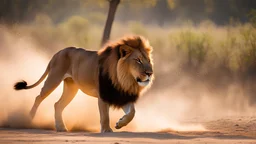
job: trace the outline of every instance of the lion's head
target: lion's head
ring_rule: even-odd
[[[130,86],[126,84],[128,84],[132,85],[132,84],[136,85],[141,89],[147,86],[152,82],[153,72],[151,56],[151,51],[152,49],[148,43],[144,38],[140,37],[134,37],[132,38],[123,39],[124,43],[122,46],[121,44],[119,48],[120,59],[118,60],[117,67],[117,77],[120,84],[124,87],[128,87]],[[130,83],[127,82],[130,81]]]
[[[110,78],[112,81],[113,85],[120,89],[124,90],[126,92],[138,94],[145,88],[150,86],[152,82],[153,78],[153,66],[151,52],[152,54],[152,48],[149,43],[144,37],[140,36],[128,36],[123,38],[122,38],[117,41],[110,43],[106,44],[105,48],[99,51],[100,59],[104,66],[104,73],[108,73]]]

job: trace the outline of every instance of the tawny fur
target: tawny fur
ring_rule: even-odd
[[[101,132],[111,132],[112,130],[109,125],[109,117],[108,110],[110,104],[105,101],[100,97],[99,78],[106,78],[110,87],[119,89],[122,95],[124,91],[127,100],[122,97],[111,97],[114,98],[115,102],[124,100],[124,102],[120,105],[126,114],[117,124],[116,128],[120,128],[128,124],[133,118],[135,113],[134,102],[136,102],[138,96],[140,96],[141,92],[149,88],[151,85],[153,77],[153,66],[151,54],[152,48],[147,40],[140,36],[127,36],[113,42],[107,43],[104,48],[98,51],[91,51],[80,48],[70,47],[62,50],[55,54],[49,63],[44,73],[41,77],[35,84],[29,85],[24,81],[16,83],[14,87],[16,90],[33,88],[38,85],[47,77],[44,85],[39,95],[38,95],[30,112],[32,119],[35,115],[38,107],[43,100],[64,80],[64,86],[63,93],[59,101],[55,103],[55,125],[57,131],[67,131],[62,116],[62,112],[75,96],[78,90],[79,89],[86,94],[98,98],[98,102],[101,122]],[[139,85],[138,77],[141,81],[145,82],[149,75],[145,75],[146,70],[152,74],[149,84],[144,86]],[[140,64],[136,63],[136,58],[140,59],[144,62]],[[106,73],[106,77],[100,76],[99,72]],[[110,98],[109,93],[104,93],[107,98]],[[135,99],[129,99],[130,93]],[[109,92],[109,89],[103,89],[108,92]],[[106,83],[104,88],[107,88]],[[104,69],[101,72],[100,69]]]

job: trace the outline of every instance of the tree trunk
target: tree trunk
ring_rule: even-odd
[[[109,0],[109,8],[108,15],[105,26],[103,35],[101,45],[104,45],[109,39],[112,26],[112,24],[114,20],[115,15],[118,5],[120,2],[120,0]]]

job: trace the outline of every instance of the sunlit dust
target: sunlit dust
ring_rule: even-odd
[[[181,75],[182,79],[174,85],[157,90],[149,90],[136,104],[136,115],[132,122],[127,126],[118,131],[149,132],[161,131],[168,129],[178,131],[208,131],[202,124],[203,119],[221,116],[227,116],[241,114],[255,114],[252,108],[248,106],[248,99],[241,97],[234,99],[232,95],[242,95],[239,86],[235,85],[230,85],[228,96],[224,98],[220,97],[217,93],[210,92],[207,87],[188,78],[184,75]],[[18,35],[3,27],[0,27],[0,31],[4,36],[0,37],[0,65],[2,69],[0,77],[0,127],[23,128],[32,128],[49,129],[54,130],[54,104],[60,98],[62,91],[63,83],[50,95],[41,103],[34,119],[30,119],[28,114],[33,104],[35,99],[43,85],[42,83],[34,89],[18,91],[13,90],[14,83],[22,79],[26,80],[30,84],[36,82],[42,75],[51,57],[40,51],[40,45],[36,44],[29,35]],[[71,103],[66,108],[63,114],[67,128],[72,131],[82,131],[99,132],[100,126],[98,107],[96,98],[88,96],[80,91]],[[121,110],[110,110],[111,127],[114,128],[115,124],[125,113]],[[189,122],[185,121],[189,118]]]

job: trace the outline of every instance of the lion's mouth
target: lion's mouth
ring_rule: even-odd
[[[147,79],[143,81],[139,78],[136,79],[137,83],[141,86],[143,87],[147,86],[150,82],[150,77],[147,77]]]

